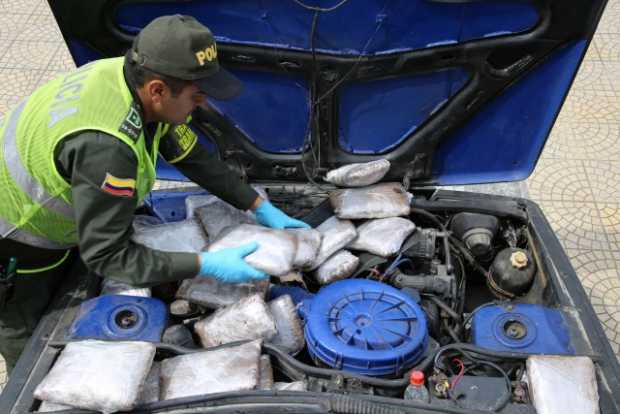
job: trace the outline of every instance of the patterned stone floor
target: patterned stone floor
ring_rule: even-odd
[[[616,352],[620,355],[620,188],[620,38],[620,0],[610,0],[568,99],[564,106],[534,173],[527,182],[495,187],[474,187],[473,190],[520,194],[527,194],[541,205],[567,252],[582,282]],[[74,68],[73,63],[45,0],[0,0],[0,116],[38,86],[58,73]],[[5,369],[0,357],[0,388],[5,380]]]

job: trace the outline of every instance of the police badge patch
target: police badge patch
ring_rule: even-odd
[[[141,118],[137,105],[133,101],[127,115],[119,127],[119,131],[127,135],[135,140],[139,137],[142,131],[143,124]]]

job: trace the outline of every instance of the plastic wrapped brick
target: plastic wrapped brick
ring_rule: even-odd
[[[318,254],[312,263],[305,270],[314,270],[336,252],[348,245],[357,236],[357,232],[352,222],[348,220],[341,220],[334,216],[332,216],[317,227],[317,229],[322,235],[322,242]]]
[[[108,342],[93,340],[68,343],[52,368],[33,393],[36,398],[44,401],[108,413],[131,410],[137,403],[141,387],[149,373],[155,353],[155,345],[147,342]]]
[[[600,413],[596,369],[591,359],[587,357],[573,356],[532,355],[527,358],[526,369],[529,389],[533,404],[538,414],[563,414],[567,413],[596,414]]]
[[[170,303],[169,308],[171,315],[178,317],[187,317],[197,312],[197,308],[188,301],[184,299],[177,299]],[[190,278],[185,280],[191,280]]]
[[[240,300],[234,304],[217,310],[211,315],[195,324],[194,329],[200,338],[203,347],[208,348],[228,343],[242,340],[261,339],[270,340],[277,332],[274,319],[268,306],[260,295],[255,294]]]
[[[209,194],[203,194],[201,195],[194,195],[186,197],[185,201],[186,211],[186,217],[188,218],[196,216],[196,209],[207,205],[213,202],[218,201],[225,202],[216,196]],[[259,196],[265,200],[269,200],[267,193],[263,187],[259,186],[252,185],[252,187],[259,195]],[[248,216],[254,218],[254,214],[250,212],[247,212]],[[226,203],[233,208],[230,204]]]
[[[180,346],[187,348],[197,348],[195,343],[191,332],[185,325],[181,324],[177,324],[166,328],[162,336],[162,342],[165,343]]]
[[[349,249],[366,251],[379,256],[388,257],[397,253],[405,239],[415,230],[415,224],[407,219],[399,217],[390,217],[392,218],[377,219],[368,221],[358,227],[357,230],[358,235],[356,239],[348,245]]]
[[[273,388],[278,391],[305,391],[307,390],[307,386],[305,381],[297,381],[293,382],[275,382]]]
[[[185,279],[177,291],[176,297],[211,309],[215,309],[237,303],[240,299],[255,294],[259,294],[264,300],[269,286],[269,279],[233,284],[220,282],[211,277],[206,277],[198,276],[191,279]]]
[[[259,362],[259,379],[258,390],[269,390],[273,389],[273,382],[274,384],[273,375],[273,371],[269,355],[263,354],[265,355],[261,355]]]
[[[371,185],[377,183],[386,175],[390,168],[390,162],[385,159],[380,159],[372,162],[351,164],[343,166],[337,169],[329,171],[326,175],[325,181],[329,182],[338,186],[345,187],[361,187]]]
[[[293,263],[294,268],[300,269],[312,263],[319,251],[321,243],[322,237],[321,233],[317,230],[313,229],[288,229],[287,231],[295,235],[297,242],[297,249]]]
[[[206,206],[221,199],[214,195],[208,194],[204,195],[190,195],[185,198],[186,218],[196,218],[196,211],[198,208]]]
[[[207,233],[210,240],[214,240],[227,228],[243,224],[256,224],[255,218],[250,214],[237,209],[231,205],[223,201],[218,199],[205,206],[197,208],[194,213],[201,223]]]
[[[51,403],[46,401],[42,401],[39,408],[37,412],[52,412],[65,410],[76,409],[75,407],[71,407],[66,405]]]
[[[293,271],[281,276],[274,277],[274,279],[277,279],[279,284],[288,284],[292,283],[301,285],[304,289],[308,290],[302,273],[298,271]]]
[[[206,351],[173,357],[163,361],[161,369],[161,399],[164,400],[215,393],[240,391],[256,389],[259,382],[259,363],[261,348],[261,341],[254,341],[233,347],[226,347],[218,350]]]
[[[296,307],[289,295],[283,295],[269,302],[269,308],[274,318],[277,333],[269,342],[280,347],[290,354],[296,354],[304,347],[305,343],[304,335],[301,321],[298,315]]]
[[[235,227],[229,228],[220,235],[211,245],[207,251],[213,252],[228,248],[237,247],[256,241],[259,246],[256,251],[245,257],[245,261],[250,265],[271,275],[277,276],[285,274],[291,271],[297,248],[297,242],[296,237],[286,230],[271,229],[266,227],[255,225],[243,224]]]
[[[111,294],[118,295],[134,296],[143,297],[151,297],[151,288],[143,288],[135,287],[125,283],[108,278],[104,278],[102,284],[101,295]]]
[[[207,237],[198,221],[194,219],[189,219],[178,222],[174,222],[151,226],[143,226],[136,228],[131,238],[135,243],[143,245],[153,249],[171,252],[199,252],[203,251],[207,248],[208,242]]]
[[[315,272],[315,278],[319,284],[324,285],[328,284],[332,282],[346,278],[352,275],[359,265],[359,258],[355,256],[346,250],[342,250],[332,256],[321,265]]]
[[[402,216],[408,216],[410,212],[410,203],[408,194],[400,183],[384,183],[362,188],[337,190],[330,193],[330,203],[337,217],[343,219],[367,219],[382,218]]]
[[[153,362],[151,369],[141,389],[140,395],[138,399],[138,405],[140,405],[157,402],[159,401],[160,385],[160,380],[161,362]]]

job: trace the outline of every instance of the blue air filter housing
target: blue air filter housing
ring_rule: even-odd
[[[336,369],[372,376],[398,375],[419,361],[425,352],[428,341],[427,324],[425,316],[419,305],[408,295],[388,285],[370,280],[353,279],[335,282],[321,289],[313,299],[304,301],[301,312],[305,322],[305,336],[309,352],[312,358]]]

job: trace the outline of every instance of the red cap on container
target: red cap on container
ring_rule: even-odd
[[[425,376],[423,372],[419,371],[415,370],[417,371],[412,371],[410,375],[410,383],[413,385],[422,385],[424,384]]]

